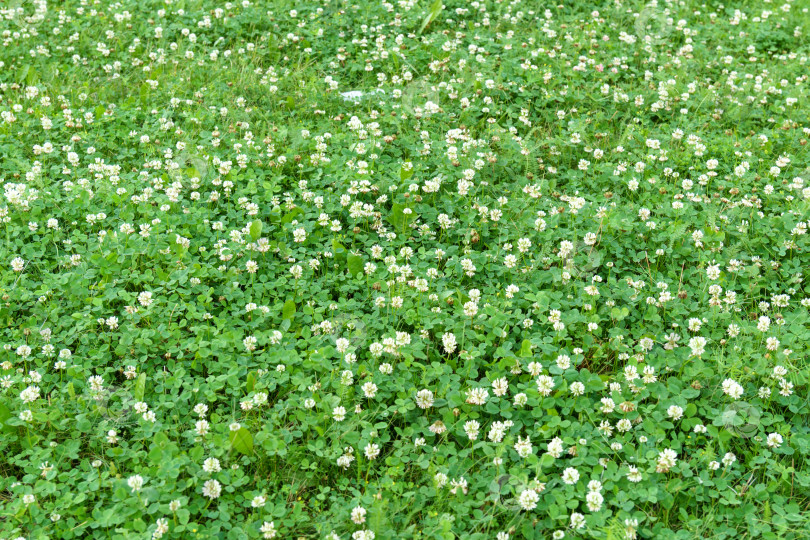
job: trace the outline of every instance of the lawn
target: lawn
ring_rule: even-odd
[[[810,240],[810,5],[800,1],[628,0],[545,3],[534,0],[301,0],[7,0],[0,10],[0,466],[0,539],[317,539],[321,540],[804,539],[810,537]]]

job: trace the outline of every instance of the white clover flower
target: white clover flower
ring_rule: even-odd
[[[218,498],[222,492],[221,483],[214,479],[209,479],[204,483],[202,491],[203,496],[207,497],[212,500]]]
[[[538,377],[536,382],[538,391],[542,396],[548,396],[551,392],[555,385],[554,380],[550,376],[542,375]]]
[[[539,500],[539,495],[535,490],[526,489],[521,492],[518,498],[518,503],[522,509],[528,511],[532,510],[537,507],[537,503]]]
[[[682,407],[675,405],[671,405],[667,410],[667,415],[673,420],[680,420],[683,416],[684,411]]]
[[[23,271],[25,265],[25,260],[19,257],[15,257],[11,262],[10,264],[12,268],[13,271],[18,273]]]
[[[424,409],[428,409],[433,405],[434,401],[434,396],[432,392],[428,389],[424,389],[419,391],[416,395],[416,403],[419,408]]]
[[[658,458],[656,472],[667,472],[673,467],[674,467],[677,461],[677,454],[674,450],[670,449],[666,449],[658,453]]]
[[[271,539],[276,537],[277,533],[275,527],[274,522],[268,522],[264,521],[260,529],[264,539]]]
[[[138,301],[141,305],[145,307],[149,307],[152,303],[152,292],[145,291],[138,294]]]
[[[139,475],[134,475],[129,477],[127,481],[128,486],[130,487],[133,493],[137,492],[141,490],[144,484],[144,479]]]
[[[580,477],[579,473],[574,467],[569,467],[564,470],[562,474],[562,478],[563,482],[569,485],[576,484]]]
[[[359,525],[365,523],[366,519],[367,510],[361,506],[356,506],[358,507],[353,508],[351,512],[351,518],[352,522]]]
[[[723,381],[722,385],[722,389],[725,394],[736,400],[740,398],[744,391],[743,387],[735,381],[727,378]]]

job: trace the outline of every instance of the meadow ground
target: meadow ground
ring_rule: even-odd
[[[0,432],[0,539],[282,538],[289,539],[801,539],[810,537],[810,425],[808,414],[810,139],[810,4],[791,0],[563,2],[468,0],[414,1],[8,0],[0,10]]]

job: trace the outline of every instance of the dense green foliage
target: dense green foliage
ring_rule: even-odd
[[[20,0],[12,0],[0,13],[0,222],[5,240],[0,247],[0,538],[287,538],[350,539],[735,538],[800,539],[810,536],[810,407],[808,403],[810,167],[808,90],[810,13],[802,2],[642,2],[414,1]]]

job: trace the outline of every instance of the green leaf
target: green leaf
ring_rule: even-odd
[[[136,401],[143,401],[146,383],[146,373],[141,373],[136,381],[135,386],[133,393],[133,396]]]
[[[428,14],[423,21],[418,33],[421,34],[430,23],[437,18],[439,14],[443,9],[444,7],[441,0],[435,0],[431,6]]]
[[[124,522],[125,520],[124,514],[118,508],[112,507],[114,508],[100,509],[94,510],[92,515],[96,522],[103,527],[111,527]]]
[[[255,386],[256,378],[254,372],[249,372],[247,377],[246,388],[246,389],[248,393],[252,392]]]
[[[404,231],[406,227],[418,217],[418,215],[410,209],[403,205],[399,204],[394,204],[387,220],[395,227],[396,231],[400,233]]]
[[[282,319],[289,319],[293,318],[296,311],[296,304],[292,299],[288,299],[284,304],[282,312]]]
[[[18,73],[18,81],[25,81],[29,85],[35,85],[38,81],[39,78],[36,69],[31,64],[23,66]]]
[[[332,246],[334,254],[334,258],[336,262],[342,262],[346,257],[347,251],[345,247],[339,241],[332,239]]]
[[[253,453],[253,438],[249,431],[246,428],[242,427],[238,430],[230,433],[229,440],[232,448],[242,454],[249,455]]]
[[[628,316],[629,312],[628,308],[624,307],[620,308],[615,307],[611,309],[611,318],[617,320],[622,320]]]
[[[547,454],[543,454],[540,459],[540,466],[543,467],[549,467],[553,465],[555,458],[551,455]]]
[[[300,208],[296,207],[286,214],[281,218],[281,223],[283,224],[292,222],[298,215],[304,213]]]
[[[519,354],[520,357],[526,358],[532,356],[532,343],[528,340],[523,340]]]
[[[0,431],[10,432],[14,428],[6,424],[7,420],[13,416],[10,410],[4,403],[0,403]]]
[[[349,254],[347,257],[347,264],[349,272],[352,276],[356,276],[358,273],[362,273],[364,268],[364,262],[362,257],[354,254]]]
[[[249,231],[250,235],[252,241],[257,241],[261,236],[262,231],[263,227],[263,224],[261,220],[256,220],[251,223]]]

